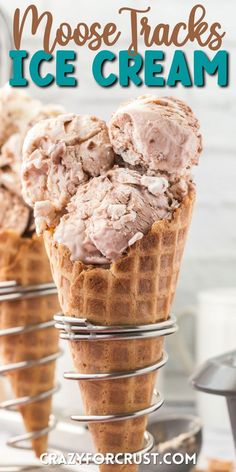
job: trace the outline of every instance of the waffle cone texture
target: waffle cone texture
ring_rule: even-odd
[[[65,315],[79,317],[85,317],[92,322],[108,325],[124,325],[149,324],[168,319],[174,295],[186,238],[191,218],[195,192],[191,191],[173,215],[171,221],[164,220],[154,223],[148,233],[131,247],[126,254],[107,268],[84,265],[81,261],[71,262],[69,249],[53,241],[53,232],[47,231],[44,235],[45,244],[51,264],[53,276],[58,289],[60,305]],[[87,373],[97,373],[117,371],[127,371],[148,366],[157,362],[162,358],[163,348],[163,337],[133,340],[91,341],[69,341],[75,367],[78,372]],[[130,378],[101,381],[79,381],[86,414],[99,415],[133,412],[151,406],[156,373],[152,373]],[[106,423],[94,423],[89,425],[97,451],[103,453],[133,452],[142,449],[144,433],[146,428],[147,418],[144,416],[139,418]],[[133,472],[137,470],[137,465],[101,465],[100,472]]]
[[[22,286],[50,282],[52,278],[50,268],[42,239],[35,236],[31,238],[23,238],[10,231],[0,232],[0,281],[16,280]],[[17,335],[5,336],[0,339],[0,360],[2,365],[28,360],[36,360],[54,353],[58,352],[58,337],[57,330],[54,327]],[[58,300],[56,295],[49,295],[21,300],[0,302],[0,329],[4,329],[47,321],[52,319],[53,315],[58,309]],[[54,387],[55,361],[39,366],[29,367],[7,374],[15,397],[34,396],[46,391]],[[43,400],[33,402],[18,408],[22,415],[26,431],[35,432],[48,426],[51,409],[51,396]],[[47,450],[47,434],[32,440],[32,447],[38,457]]]

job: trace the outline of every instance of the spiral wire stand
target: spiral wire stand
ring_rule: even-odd
[[[85,318],[79,318],[64,316],[61,312],[53,317],[56,322],[55,327],[60,330],[60,338],[65,340],[80,341],[100,341],[109,340],[113,341],[120,340],[128,340],[163,337],[175,333],[177,330],[176,319],[172,317],[166,321],[159,322],[155,324],[129,326],[125,325],[109,326],[96,325],[90,322]],[[154,372],[158,370],[165,365],[168,359],[167,353],[164,350],[162,359],[154,364],[141,368],[135,369],[131,371],[102,373],[94,373],[64,372],[64,378],[72,380],[101,381],[105,380],[120,379],[138,376]],[[71,416],[72,420],[83,423],[94,423],[126,420],[133,419],[155,412],[162,406],[163,400],[160,394],[155,391],[153,401],[149,407],[132,412],[106,415],[75,415]],[[144,437],[144,444],[142,449],[133,453],[133,455],[143,455],[148,452],[150,452],[154,445],[154,438],[147,430]]]
[[[22,300],[27,298],[42,297],[50,295],[57,294],[56,286],[52,283],[33,285],[23,287],[23,286],[18,285],[16,281],[0,282],[0,302]],[[7,441],[7,445],[13,447],[21,449],[31,449],[29,441],[40,437],[48,433],[55,428],[57,422],[55,416],[51,415],[48,426],[45,428],[16,436],[11,438]],[[60,389],[60,384],[56,384],[53,388],[33,396],[26,396],[10,400],[4,401],[0,403],[0,409],[12,411],[17,411],[19,407],[27,405],[33,402],[43,400],[55,394]],[[0,375],[4,376],[10,373],[15,372],[21,369],[47,364],[57,360],[63,352],[59,349],[56,353],[37,359],[28,360],[0,366]],[[24,326],[13,327],[0,330],[0,338],[7,336],[12,336],[41,330],[50,328],[54,326],[53,318],[52,320],[35,324],[31,324]],[[9,470],[8,465],[5,469]],[[23,468],[22,470],[28,470]]]

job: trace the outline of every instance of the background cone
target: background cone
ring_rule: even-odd
[[[15,280],[22,285],[36,284],[50,282],[51,278],[50,268],[42,240],[36,237],[30,238],[23,238],[10,231],[6,231],[0,234],[0,281]],[[2,365],[27,360],[39,359],[58,351],[58,336],[57,331],[53,326],[52,328],[16,335],[2,337],[0,341],[0,359]],[[0,302],[0,325],[1,329],[37,323],[50,320],[58,309],[58,301],[56,295],[32,298],[16,301]],[[54,387],[54,381],[55,361],[40,366],[30,367],[16,371],[8,375],[15,397],[34,396]],[[51,409],[51,397],[19,407],[27,431],[37,431],[48,426]],[[38,457],[47,450],[47,434],[31,441],[32,447]]]
[[[69,250],[53,241],[53,232],[46,232],[44,236],[55,282],[58,288],[60,304],[65,315],[84,317],[93,322],[109,325],[123,324],[125,325],[154,323],[168,318],[175,291],[187,233],[190,222],[195,194],[193,190],[174,213],[171,221],[165,220],[154,223],[149,232],[139,241],[129,249],[127,254],[107,268],[88,266],[79,261],[71,262]],[[129,370],[150,365],[161,359],[163,347],[163,338],[156,339],[105,341],[69,341],[76,371],[86,373],[93,373]],[[106,414],[131,412],[150,406],[156,374],[154,373],[131,378],[106,381],[80,381],[80,385],[86,414]],[[97,451],[104,453],[109,452],[133,452],[142,448],[147,418],[143,417],[138,419],[115,422],[91,424],[90,428]],[[101,471],[117,471],[128,472],[137,470],[137,466],[105,465],[100,467]]]

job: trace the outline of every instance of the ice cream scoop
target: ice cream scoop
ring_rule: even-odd
[[[31,127],[39,121],[51,118],[55,118],[64,113],[65,113],[65,111],[64,107],[60,105],[50,104],[45,104],[47,105],[42,105],[38,112],[32,119],[28,124],[29,129]]]
[[[202,149],[201,138],[199,131],[199,124],[191,109],[183,102],[174,98],[160,98],[150,95],[141,97],[122,106],[114,113],[108,125],[110,138],[114,151],[121,156],[124,162],[131,167],[146,173],[155,175],[159,172],[166,172],[169,174],[182,174],[188,169],[198,162],[199,156]]]
[[[170,198],[170,190],[167,194],[168,181],[161,177],[144,177],[134,171],[116,167],[105,175],[92,179],[86,184],[80,187],[68,206],[68,213],[62,217],[55,231],[54,240],[69,248],[72,260],[80,260],[86,263],[96,264],[101,263],[109,263],[116,260],[130,246],[143,237],[154,222],[169,217],[172,210],[178,203],[174,198]]]
[[[1,202],[5,194],[7,200],[3,204],[2,225],[2,229],[9,229],[9,223],[11,228],[16,227],[22,214],[22,221],[19,225],[19,233],[22,233],[22,227],[31,232],[35,229],[32,223],[32,211],[20,197],[22,193],[21,182],[22,147],[26,133],[32,125],[43,119],[51,117],[55,117],[64,112],[62,107],[55,105],[44,105],[40,102],[33,99],[26,93],[12,89],[8,85],[0,89],[0,109],[1,119],[0,142],[1,149],[0,152],[0,180]],[[15,219],[17,220],[15,225],[13,221],[15,215],[11,212],[16,211]],[[29,225],[26,224],[28,214],[30,213],[30,218],[28,216]],[[9,203],[10,199],[12,202],[12,210]],[[26,207],[22,211],[22,205]]]
[[[13,193],[19,196],[21,196],[21,183],[19,175],[13,171],[5,172],[0,169],[0,189],[3,185],[4,188],[9,190]],[[21,201],[25,204],[24,200]]]
[[[201,147],[201,139],[198,122],[190,108],[182,102],[171,98],[161,99],[151,96],[139,98],[120,108],[113,116],[109,124],[109,134],[105,123],[94,117],[71,114],[38,123],[29,132],[24,143],[22,180],[24,197],[27,203],[33,207],[37,232],[41,234],[48,229],[54,229],[54,241],[62,244],[70,250],[72,261],[79,260],[88,264],[106,264],[117,260],[127,249],[148,232],[154,222],[171,218],[174,211],[188,194],[192,188],[191,167],[197,163]]]
[[[46,223],[44,216],[46,207],[47,217],[47,224],[52,224],[57,214],[60,216],[65,207],[77,190],[78,186],[92,177],[100,175],[112,167],[114,155],[109,139],[107,128],[105,122],[93,116],[86,116],[71,114],[65,114],[53,119],[43,120],[35,125],[28,133],[25,140],[23,149],[24,159],[22,175],[23,179],[23,195],[28,205],[35,206],[36,216],[42,225],[41,231]]]
[[[21,195],[21,181],[20,177],[22,160],[22,149],[25,136],[28,128],[29,129],[36,123],[46,118],[59,116],[64,111],[62,107],[54,105],[46,105],[41,107],[36,115],[32,118],[31,122],[25,124],[25,129],[20,132],[15,133],[11,135],[3,145],[1,149],[0,160],[0,182],[8,188],[13,192]]]
[[[35,124],[43,119],[51,118],[56,117],[64,112],[64,108],[56,105],[41,105],[41,108],[37,108],[37,114],[31,117],[31,121],[25,123],[25,127],[24,129],[13,134],[5,141],[1,149],[0,158],[0,168],[5,170],[5,173],[14,172],[20,181],[20,176],[22,160],[22,149],[25,136],[28,130]]]
[[[2,147],[0,157],[0,184],[7,188],[12,192],[17,194],[17,195],[21,196],[21,184],[20,173],[22,158],[22,151],[23,139],[21,133],[15,133],[6,141]]]
[[[30,208],[26,206],[22,199],[17,195],[11,192],[7,189],[1,186],[0,187],[0,206],[1,210],[0,215],[0,232],[4,230],[12,230],[21,235],[24,233],[28,226],[31,212]]]
[[[0,157],[0,168],[7,166],[11,167],[13,169],[20,174],[20,169],[22,158],[22,149],[23,141],[22,137],[20,133],[13,133],[4,144],[2,147]]]
[[[0,157],[0,185],[3,185],[7,189],[21,197],[21,181],[20,177],[21,157],[21,152],[23,141],[22,137],[20,133],[16,133],[9,137],[2,147]]]
[[[42,105],[41,105],[40,101],[32,99],[28,94],[20,90],[14,89],[9,86],[10,85],[6,85],[0,89],[0,117],[1,121],[0,134],[0,148],[12,134],[23,131],[27,125],[39,111]]]

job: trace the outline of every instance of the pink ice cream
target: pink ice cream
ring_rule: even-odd
[[[176,207],[177,203],[168,193],[168,181],[161,177],[150,177],[142,176],[137,172],[116,167],[103,176],[92,179],[86,184],[80,187],[68,206],[68,213],[61,218],[55,232],[55,240],[66,245],[70,250],[72,260],[81,260],[87,263],[109,263],[119,257],[129,246],[133,244],[145,234],[153,221],[169,217],[172,209]]]
[[[65,110],[62,106],[53,104],[48,104],[44,105],[41,105],[41,106],[37,113],[32,118],[28,123],[26,132],[33,126],[37,123],[42,120],[45,120],[51,118],[56,118],[60,115],[64,114]]]
[[[54,120],[46,120],[33,127],[26,138],[24,145],[23,184],[24,195],[27,203],[34,207],[37,231],[41,234],[46,228],[54,229],[54,240],[70,249],[72,261],[79,260],[87,264],[109,264],[119,258],[129,247],[146,234],[154,222],[165,219],[171,219],[173,212],[180,204],[192,186],[191,167],[197,163],[201,149],[201,140],[198,123],[192,112],[183,102],[173,99],[159,99],[155,97],[142,97],[118,109],[108,125],[109,135],[105,123],[96,118],[78,115],[66,115]]]
[[[21,196],[21,185],[20,172],[21,160],[22,138],[20,133],[15,133],[10,136],[1,148],[0,161],[0,205],[1,209],[0,216],[0,232],[6,230],[11,230],[22,236],[28,230],[32,223],[31,219],[32,209],[28,206],[25,203]]]
[[[122,106],[114,113],[108,125],[109,129],[110,139],[115,152],[122,157],[123,161],[130,166],[153,176],[159,172],[165,172],[169,174],[183,174],[186,170],[198,163],[199,156],[202,149],[201,138],[199,131],[199,124],[192,111],[184,102],[171,98],[159,98],[150,95],[141,97]]]
[[[24,137],[25,132],[34,124],[40,120],[55,117],[64,112],[63,107],[50,104],[44,105],[38,100],[34,99],[24,91],[12,88],[8,84],[1,88],[0,89],[0,120],[1,124],[0,129],[0,149],[9,137],[16,133],[20,134]]]
[[[6,230],[12,230],[21,235],[27,230],[30,220],[31,209],[25,205],[24,201],[17,195],[11,192],[7,189],[1,186],[0,187],[0,205],[1,209],[0,216],[0,232]]]
[[[0,231],[12,229],[20,235],[29,234],[35,231],[34,222],[32,216],[32,209],[26,204],[22,198],[21,178],[22,148],[25,135],[29,128],[35,123],[43,118],[55,117],[64,111],[63,108],[55,105],[43,105],[38,101],[33,99],[25,93],[6,86],[0,89],[0,111],[1,119],[0,142],[0,202],[1,206],[0,225]]]
[[[20,179],[22,160],[22,149],[24,140],[27,130],[31,128],[33,124],[34,124],[43,119],[56,117],[64,111],[62,107],[54,105],[42,105],[41,108],[37,108],[38,112],[35,116],[31,115],[31,122],[25,122],[25,128],[18,132],[11,135],[3,145],[1,149],[0,160],[0,183],[14,193],[16,193],[21,196],[21,177]]]
[[[1,123],[0,130],[0,148],[12,134],[24,131],[31,120],[36,116],[39,111],[41,107],[41,103],[37,100],[32,99],[28,94],[20,90],[14,89],[9,86],[10,85],[6,85],[0,89],[0,119]]]
[[[21,196],[21,184],[20,173],[22,157],[22,137],[20,133],[15,133],[10,137],[2,147],[0,157],[0,185],[2,185],[6,188],[20,196]]]
[[[75,194],[79,185],[87,181],[90,177],[98,176],[113,166],[114,154],[109,139],[106,123],[93,116],[86,116],[71,114],[65,114],[53,119],[43,120],[34,126],[29,132],[26,137],[23,150],[24,160],[22,172],[23,194],[26,202],[35,208],[35,215],[38,232],[42,232],[46,227],[54,226],[58,216],[62,214],[71,197]]]

